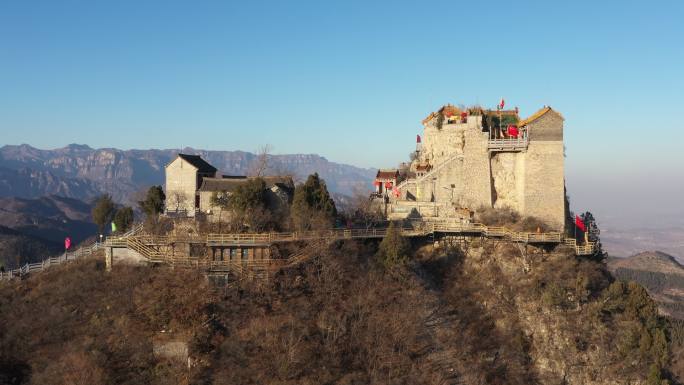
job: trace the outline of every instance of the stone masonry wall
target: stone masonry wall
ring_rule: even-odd
[[[522,207],[524,192],[525,160],[525,154],[518,152],[503,152],[493,154],[491,160],[491,169],[493,185],[493,204],[494,208],[503,208],[507,207],[515,210],[519,212],[523,211]]]
[[[177,158],[166,167],[166,185],[165,192],[167,200],[166,206],[168,211],[181,210],[186,210],[190,216],[194,215],[195,199],[195,193],[197,189],[197,169],[181,158]]]
[[[483,205],[488,206],[492,205],[492,194],[489,164],[489,154],[487,150],[487,134],[482,132],[480,123],[481,117],[475,116],[470,118],[467,124],[445,124],[441,130],[429,125],[425,129],[424,151],[421,155],[421,160],[430,162],[434,167],[433,171],[425,178],[420,179],[416,185],[417,201],[430,201],[434,195],[438,202],[444,202],[455,203],[463,207],[477,208]]]
[[[563,117],[554,111],[550,111],[529,125],[530,143],[525,157],[524,200],[521,211],[525,215],[534,216],[543,219],[556,229],[563,230],[565,222],[564,162],[563,125]]]

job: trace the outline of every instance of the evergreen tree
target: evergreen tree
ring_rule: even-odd
[[[292,209],[292,218],[295,228],[302,230],[307,230],[316,227],[328,227],[332,225],[337,215],[337,210],[335,204],[328,191],[324,180],[320,179],[317,172],[307,178],[306,182],[296,187],[293,200]]]
[[[164,206],[166,197],[163,190],[161,186],[153,186],[148,189],[145,199],[143,201],[139,201],[138,204],[141,210],[149,217],[158,215],[164,211]]]
[[[401,229],[391,222],[384,237],[379,246],[377,256],[381,263],[388,268],[404,265],[408,262],[410,250],[410,243],[401,233]]]
[[[134,221],[134,210],[130,207],[122,207],[117,210],[114,216],[113,221],[116,226],[117,232],[123,233],[129,230]]]
[[[106,224],[111,221],[115,211],[115,206],[113,200],[109,194],[105,194],[95,200],[95,204],[91,212],[94,222],[98,227],[100,234],[102,234]]]
[[[245,183],[237,186],[230,196],[229,203],[230,208],[240,215],[254,209],[265,208],[267,203],[266,200],[266,183],[262,178],[258,177],[256,178],[250,179]]]

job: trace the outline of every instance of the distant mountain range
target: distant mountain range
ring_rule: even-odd
[[[16,196],[30,198],[56,194],[87,201],[102,193],[110,193],[117,202],[130,203],[135,201],[135,195],[152,185],[164,184],[164,166],[173,159],[179,151],[171,149],[161,150],[156,149],[144,150],[94,149],[86,145],[73,144],[60,149],[42,150],[24,144],[0,146],[0,197]],[[313,154],[295,154],[291,155],[269,155],[267,173],[277,174],[288,173],[301,180],[315,171],[326,181],[330,190],[335,194],[352,195],[357,188],[368,189],[375,174],[375,169],[367,169],[331,162],[323,157]],[[226,175],[245,175],[253,168],[258,158],[256,154],[240,151],[209,151],[186,148],[181,152],[200,155]]]

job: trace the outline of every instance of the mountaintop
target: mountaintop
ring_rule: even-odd
[[[664,334],[682,333],[658,321],[654,305],[640,285],[612,282],[602,263],[562,253],[531,252],[525,259],[513,245],[477,239],[460,249],[455,246],[435,249],[431,243],[413,249],[410,265],[387,267],[377,260],[378,242],[345,241],[320,249],[317,257],[262,284],[245,280],[235,286],[219,287],[196,271],[158,267],[116,265],[107,273],[100,259],[85,259],[0,286],[0,306],[13,309],[0,315],[0,364],[0,378],[15,377],[18,384],[80,383],[85,384],[332,384],[532,384],[645,384],[648,376],[660,385],[659,370],[675,380],[683,373],[680,367],[669,366],[669,351],[678,351],[680,341],[668,343]]]

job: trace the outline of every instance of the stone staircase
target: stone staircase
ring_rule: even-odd
[[[165,262],[166,260],[165,255],[158,250],[154,248],[143,243],[140,239],[133,236],[126,237],[126,247],[138,253],[149,260],[150,262],[157,263]]]
[[[416,184],[421,183],[431,178],[448,165],[456,159],[463,158],[463,154],[455,154],[453,155],[434,167],[432,170],[425,174],[420,177],[413,179],[408,179],[397,185],[397,189],[402,190],[400,189],[405,188],[410,184]]]

